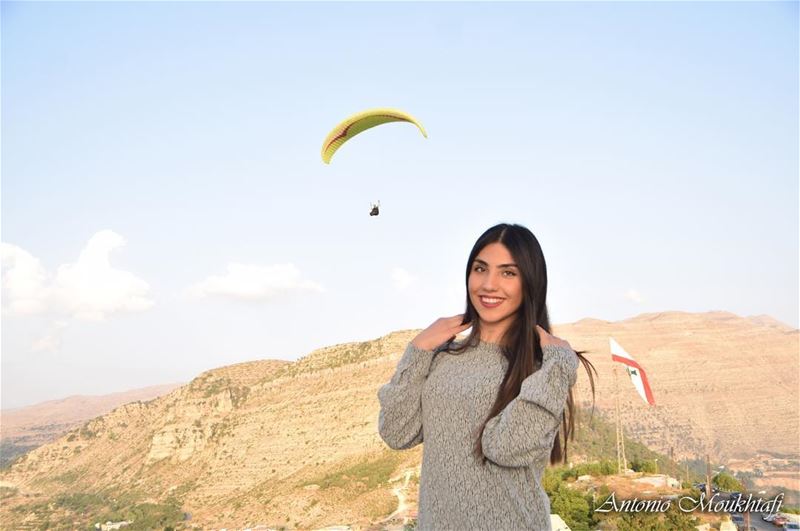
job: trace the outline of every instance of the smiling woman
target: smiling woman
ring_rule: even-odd
[[[550,506],[541,483],[544,466],[566,459],[567,439],[573,434],[573,387],[579,362],[585,365],[593,392],[592,365],[565,341],[551,335],[546,301],[547,279],[545,260],[537,240],[526,227],[503,224],[488,229],[476,242],[468,258],[466,272],[466,313],[437,320],[410,342],[390,381],[377,392],[380,403],[379,433],[392,449],[406,449],[424,442],[418,517],[418,529],[550,529]],[[469,327],[473,328],[464,342],[455,343],[455,336]]]
[[[519,273],[519,268],[514,262],[510,252],[502,243],[491,243],[485,247],[473,261],[472,269],[468,276],[468,286],[470,301],[480,316],[480,322],[483,329],[482,339],[499,344],[504,332],[514,320],[516,313],[522,302],[522,285]]]

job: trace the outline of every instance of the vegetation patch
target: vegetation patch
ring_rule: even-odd
[[[124,528],[129,531],[160,529],[174,526],[184,520],[184,514],[177,499],[173,497],[162,503],[139,503],[140,495],[134,494],[122,494],[117,497],[113,497],[107,493],[83,492],[72,492],[59,495],[48,500],[15,506],[11,509],[13,513],[24,515],[34,514],[38,521],[47,521],[48,527],[63,528],[73,528],[77,525],[87,528],[92,528],[96,522],[108,522],[131,521],[132,524]]]
[[[163,529],[167,527],[173,527],[184,519],[184,514],[178,504],[173,502],[159,504],[147,503],[137,505],[120,512],[125,512],[121,519],[134,522],[126,528],[132,531],[137,530]],[[102,517],[98,521],[121,521],[116,519],[121,517],[108,513],[107,520]]]
[[[579,465],[580,470],[570,470],[563,467],[546,468],[542,484],[550,500],[552,512],[561,516],[572,531],[586,531],[599,528],[621,531],[667,531],[679,529],[694,529],[698,521],[692,514],[681,512],[676,504],[672,504],[666,513],[645,512],[641,513],[595,513],[595,509],[602,505],[611,493],[607,485],[602,485],[594,494],[580,491],[567,485],[566,480],[587,473],[594,475],[591,471],[599,471],[601,475],[610,475],[608,469],[615,467],[616,463],[606,461]]]
[[[397,498],[387,491],[383,490],[367,496],[364,505],[365,516],[372,521],[384,518],[393,513],[397,508],[398,502]]]
[[[712,480],[713,484],[723,491],[732,492],[743,492],[745,489],[741,482],[740,482],[732,476],[724,472],[721,472],[714,476]]]
[[[326,369],[332,369],[347,365],[358,363],[377,357],[382,353],[380,345],[377,341],[368,341],[353,345],[340,347],[332,352],[325,354],[325,358],[321,361],[318,356],[302,358],[295,362],[282,367],[260,381],[259,384],[264,384],[285,377],[293,377],[303,374],[311,373]]]
[[[93,430],[93,429],[89,427],[89,423],[85,424],[82,428],[81,426],[80,433],[79,431],[81,437],[85,439],[91,439],[96,437],[97,436],[97,432]]]
[[[242,404],[243,404],[249,395],[250,391],[250,387],[246,386],[231,386],[229,387],[232,403],[234,408],[238,408]]]
[[[0,470],[4,470],[9,468],[23,457],[31,450],[38,447],[35,445],[30,445],[16,444],[10,441],[3,441],[0,445]]]
[[[574,441],[569,442],[569,455],[583,455],[591,462],[603,462],[607,457],[616,455],[616,431],[613,423],[602,417],[596,412],[592,415],[586,408],[576,408],[576,428]],[[635,471],[649,473],[656,473],[656,459],[658,472],[681,478],[686,475],[686,467],[680,465],[672,460],[667,456],[654,451],[641,443],[625,437],[624,442],[629,467]],[[688,463],[691,474],[690,481],[699,478],[705,474],[705,461],[696,463]],[[616,462],[613,460],[614,472],[616,474]],[[701,474],[697,474],[696,470],[702,470]],[[584,472],[594,475],[598,475],[591,472]]]
[[[14,496],[18,494],[18,489],[14,487],[0,486],[0,499],[4,499],[9,498]]]
[[[230,381],[226,378],[221,378],[212,380],[208,384],[206,381],[200,382],[201,388],[203,392],[203,398],[208,398],[214,395],[218,394],[227,389],[230,385]]]
[[[233,432],[233,427],[227,418],[211,426],[211,433],[208,440],[215,441],[220,441],[225,437]]]
[[[52,481],[63,484],[68,485],[74,485],[79,478],[83,472],[82,470],[71,470],[54,477],[53,476]]]
[[[186,482],[177,487],[172,494],[175,498],[181,499],[188,493],[194,490],[197,486],[197,481],[196,480],[192,481]]]
[[[644,530],[655,531],[693,530],[699,524],[699,520],[690,513],[685,513],[680,510],[675,503],[666,513],[640,512],[608,513],[609,517],[600,520],[606,522],[606,526],[610,523],[619,531],[640,531]],[[576,531],[588,528],[576,527],[571,527]]]
[[[382,485],[388,485],[389,479],[404,458],[399,452],[384,452],[378,457],[366,458],[349,466],[345,469],[330,473],[320,478],[304,483],[303,486],[314,484],[319,485],[320,489],[327,489],[337,487],[352,492],[358,493],[370,490]]]

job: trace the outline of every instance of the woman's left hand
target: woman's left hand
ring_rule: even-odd
[[[560,346],[572,349],[572,348],[568,342],[562,339],[557,337],[550,334],[540,326],[538,324],[536,327],[538,334],[539,332],[540,343],[542,347],[549,345]]]

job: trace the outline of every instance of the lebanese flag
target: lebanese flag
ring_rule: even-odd
[[[635,388],[643,400],[649,404],[655,406],[655,401],[645,372],[641,365],[616,342],[613,338],[609,337],[610,343],[610,349],[612,356],[612,360],[624,364],[627,372],[631,379]]]

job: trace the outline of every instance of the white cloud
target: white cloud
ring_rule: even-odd
[[[624,294],[625,298],[632,301],[636,303],[642,303],[644,300],[640,293],[636,290],[632,289],[630,289]]]
[[[234,263],[228,263],[225,274],[220,276],[211,276],[187,289],[190,295],[201,298],[213,296],[220,296],[253,301],[260,301],[300,291],[323,292],[324,288],[315,282],[303,279],[299,270],[292,264],[282,264],[263,266]]]
[[[47,274],[40,261],[24,250],[12,244],[0,243],[0,261],[2,265],[2,271],[3,311],[12,314],[30,314],[39,313],[45,310],[48,293],[47,282]]]
[[[391,276],[392,282],[396,290],[404,291],[413,285],[417,281],[416,277],[412,276],[409,272],[399,267],[394,267],[391,272]]]
[[[56,273],[53,295],[56,306],[77,318],[91,320],[102,320],[109,315],[118,312],[134,312],[146,310],[153,306],[153,302],[149,297],[149,285],[129,272],[115,269],[110,265],[109,256],[112,251],[125,245],[124,238],[110,230],[104,230],[95,234],[84,248],[75,264],[66,264],[59,267]]]
[[[51,351],[56,351],[60,349],[62,342],[63,331],[67,325],[67,321],[55,321],[45,335],[33,343],[32,350],[36,352]]]
[[[102,320],[110,315],[121,312],[142,311],[154,306],[149,294],[150,289],[147,283],[129,272],[113,268],[108,258],[112,251],[125,245],[124,238],[110,230],[103,230],[92,236],[75,263],[60,265],[51,279],[37,259],[18,247],[3,243],[3,282],[4,308],[11,313],[39,313],[47,311],[80,319],[93,320]],[[9,267],[6,271],[7,259]]]

